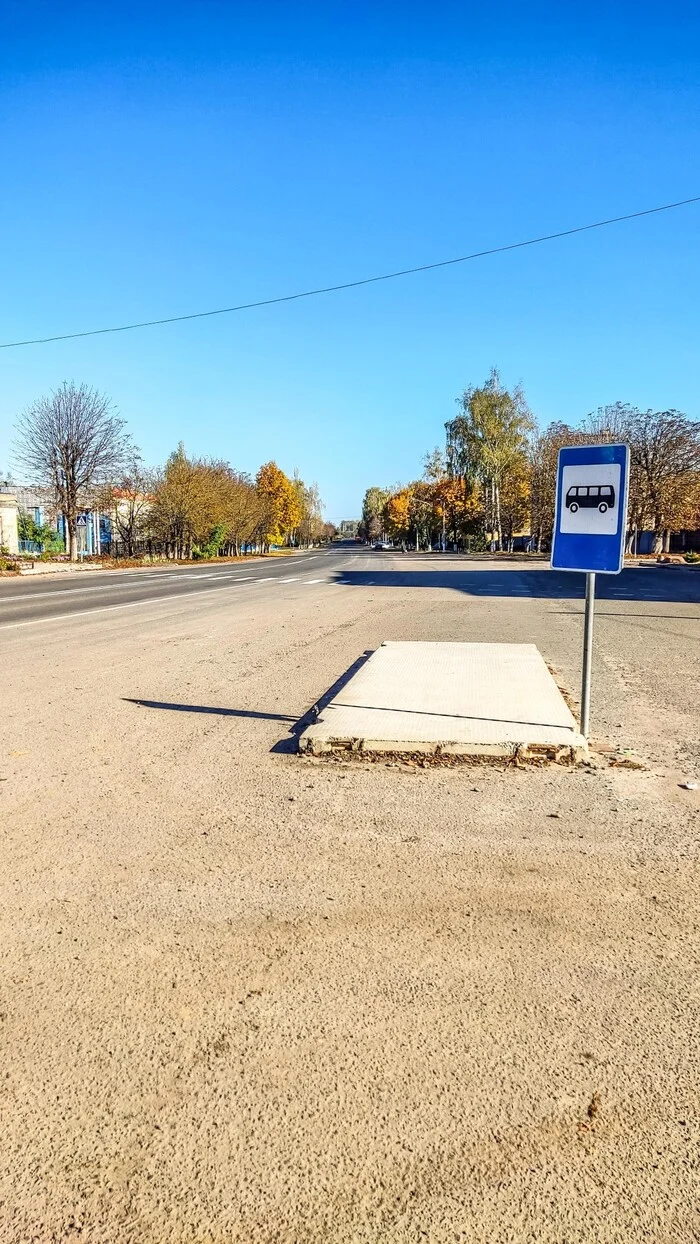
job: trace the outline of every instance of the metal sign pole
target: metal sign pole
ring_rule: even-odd
[[[592,651],[593,647],[593,628],[595,593],[595,573],[587,571],[586,578],[583,662],[581,706],[581,733],[587,740],[589,735]]]
[[[552,569],[586,573],[586,586],[580,729],[585,740],[589,738],[593,634],[596,574],[619,574],[623,570],[629,484],[630,452],[627,444],[602,443],[598,445],[562,446],[558,454],[555,502],[555,516],[550,564]]]

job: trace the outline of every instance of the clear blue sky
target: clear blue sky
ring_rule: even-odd
[[[5,0],[0,31],[1,272],[0,341],[46,335],[224,306],[445,258],[700,193],[700,10],[697,3],[635,4],[286,3],[36,4]],[[377,286],[237,315],[72,342],[0,351],[0,467],[7,463],[13,418],[27,403],[67,378],[87,382],[111,394],[150,463],[160,462],[181,438],[192,453],[221,456],[252,472],[268,457],[319,482],[330,518],[357,515],[365,486],[416,477],[423,453],[440,442],[457,393],[497,364],[507,382],[522,381],[538,420],[575,420],[597,405],[618,400],[700,414],[700,211],[700,205],[567,240]]]

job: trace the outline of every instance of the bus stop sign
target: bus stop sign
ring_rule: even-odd
[[[626,532],[629,471],[629,446],[622,444],[567,446],[559,450],[551,563],[552,569],[593,573],[618,574],[622,570]]]
[[[559,450],[551,561],[551,567],[558,570],[582,572],[586,574],[584,637],[580,725],[583,738],[589,738],[595,585],[595,573],[618,574],[623,569],[629,478],[629,446],[622,444],[565,446]]]

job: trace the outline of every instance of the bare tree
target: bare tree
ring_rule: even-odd
[[[561,422],[553,422],[543,431],[531,437],[529,449],[530,525],[537,553],[551,541],[554,516],[558,451],[564,446],[586,444],[587,437],[580,429]]]
[[[632,424],[632,459],[638,470],[642,488],[647,500],[649,518],[654,535],[654,552],[669,551],[671,532],[683,527],[689,494],[697,485],[697,478],[700,471],[700,422],[692,420],[680,412],[673,410],[636,412]]]
[[[135,451],[124,422],[115,412],[109,399],[86,385],[64,382],[56,391],[31,405],[17,421],[14,455],[17,466],[27,473],[32,482],[47,484],[54,490],[57,508],[62,512],[67,527],[69,552],[72,561],[77,561],[77,521],[79,513],[89,501],[91,490],[117,477]]]
[[[138,543],[149,534],[149,522],[156,482],[154,473],[145,469],[138,454],[134,454],[132,460],[114,482],[109,482],[97,491],[95,500],[100,510],[104,510],[110,515],[113,543],[121,546],[127,557],[132,558],[136,553]]]

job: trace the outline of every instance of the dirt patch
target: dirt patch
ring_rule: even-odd
[[[319,760],[285,754],[278,743],[354,657],[386,638],[490,640],[534,643],[573,686],[580,657],[580,602],[442,589],[266,585],[35,628],[3,633],[2,874],[0,881],[0,1031],[3,1047],[0,1237],[5,1244],[86,1239],[92,1244],[377,1244],[597,1240],[612,1244],[697,1240],[699,1005],[697,993],[700,793],[678,789],[677,757],[696,755],[699,660],[695,619],[666,621],[657,603],[641,602],[597,628],[593,729],[616,750],[590,765],[475,766],[394,762],[371,755]],[[609,765],[627,747],[649,761],[644,772]],[[670,626],[689,636],[680,662]]]

